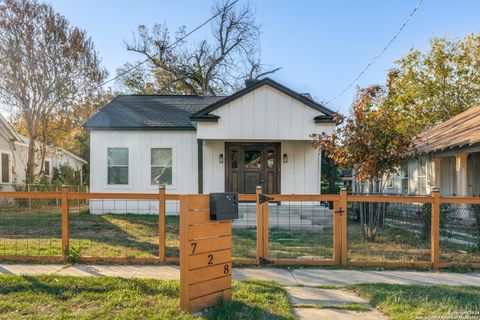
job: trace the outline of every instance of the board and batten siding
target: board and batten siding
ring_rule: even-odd
[[[281,155],[286,154],[288,158],[288,163],[281,162],[281,193],[286,194],[320,194],[320,178],[321,167],[320,152],[313,148],[310,141],[281,141]],[[206,140],[203,145],[203,161],[204,165],[203,170],[204,192],[225,192],[225,163],[220,163],[219,158],[220,154],[225,154],[225,141],[211,140]]]
[[[172,148],[172,185],[166,185],[167,192],[178,194],[198,193],[197,146],[195,131],[91,131],[90,180],[90,192],[158,193],[159,185],[151,185],[151,148]],[[97,201],[91,200],[90,209],[92,213],[122,212],[158,214],[158,203],[154,201],[147,201],[101,200]],[[108,185],[108,173],[107,158],[108,148],[117,147],[129,148],[129,170],[128,185]],[[178,213],[178,202],[167,203],[167,213]]]
[[[334,124],[319,124],[314,122],[314,118],[322,113],[305,105],[285,94],[269,86],[263,86],[209,113],[220,117],[217,122],[198,122],[197,127],[197,138],[202,139],[239,140],[270,140],[274,141],[285,140],[311,140],[311,133],[324,133],[331,134],[334,128]]]

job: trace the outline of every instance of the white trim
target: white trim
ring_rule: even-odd
[[[175,148],[171,146],[153,146],[149,148],[148,166],[149,164],[149,176],[148,174],[150,188],[151,187],[157,187],[160,185],[158,184],[152,184],[151,170],[152,166],[151,160],[152,156],[152,149],[169,149],[171,150],[172,158],[172,166],[171,164],[172,172],[172,183],[168,185],[164,185],[170,189],[175,189],[176,187],[176,165]]]
[[[131,178],[132,180],[130,166],[132,162],[132,154],[129,147],[121,146],[110,146],[106,148],[106,161],[105,165],[107,169],[106,172],[105,182],[106,184],[105,188],[117,188],[122,189],[127,188],[131,188]],[[108,163],[108,150],[110,149],[127,149],[128,158],[127,169],[128,173],[127,175],[128,183],[126,184],[109,184],[108,181],[108,168],[110,167]],[[125,167],[124,165],[120,166],[117,165],[117,167]]]
[[[394,176],[393,174],[389,174],[389,175],[387,179],[387,189],[394,189]]]
[[[5,185],[11,184],[12,182],[13,173],[11,169],[13,167],[12,164],[12,159],[13,155],[11,151],[1,150],[0,151],[0,184]],[[3,182],[3,167],[1,161],[1,155],[4,154],[8,154],[8,172],[9,176],[8,182]]]
[[[52,158],[50,157],[44,159],[44,170],[45,176],[49,177],[51,181],[52,175],[53,177],[53,171],[52,173],[53,167]],[[47,175],[45,171],[46,169],[46,163],[48,160],[49,168],[49,174]]]

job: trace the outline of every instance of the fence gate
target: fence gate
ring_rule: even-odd
[[[300,264],[315,265],[331,265],[340,264],[342,260],[342,248],[341,243],[342,225],[346,224],[346,202],[341,202],[339,195],[288,195],[262,194],[258,187],[256,192],[257,200],[257,264],[263,265],[267,264],[292,265]],[[329,202],[334,202],[330,208]]]
[[[183,311],[190,312],[196,312],[210,306],[214,305],[221,300],[229,300],[231,296],[232,248],[232,224],[231,220],[219,221],[210,221],[210,210],[209,195],[181,195],[180,201],[180,306]]]

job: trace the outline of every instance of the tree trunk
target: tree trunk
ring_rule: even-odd
[[[328,157],[329,173],[328,175],[329,191],[330,194],[334,194],[336,191],[336,184],[335,186],[336,180],[336,165],[333,159],[332,159]]]
[[[28,154],[26,170],[26,183],[29,183],[33,181],[35,173],[34,171],[35,169],[35,139],[31,137],[29,138],[28,153]]]

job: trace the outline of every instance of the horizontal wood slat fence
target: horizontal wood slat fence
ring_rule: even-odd
[[[348,195],[344,189],[339,194],[315,195],[294,195],[274,194],[262,195],[260,187],[255,194],[239,194],[239,201],[245,203],[243,218],[233,222],[233,248],[235,264],[312,265],[415,267],[428,267],[436,269],[454,267],[480,268],[480,246],[480,198],[462,198],[442,197],[438,191],[434,191],[431,196],[412,196]],[[61,242],[56,242],[46,235],[41,241],[50,241],[50,247],[61,246],[58,250],[43,250],[41,254],[32,255],[5,250],[0,253],[0,260],[19,261],[67,261],[72,239],[72,209],[68,204],[73,201],[84,200],[86,209],[90,200],[143,200],[158,203],[158,221],[152,217],[156,231],[149,236],[154,239],[153,246],[155,254],[147,257],[123,256],[119,253],[115,256],[104,256],[92,254],[81,255],[78,260],[84,262],[107,261],[117,263],[179,263],[179,256],[169,254],[174,249],[168,248],[167,238],[169,219],[166,207],[167,201],[180,201],[182,195],[166,193],[165,188],[160,187],[158,194],[108,193],[93,193],[71,192],[64,186],[60,192],[0,192],[0,199],[4,200],[1,210],[8,210],[8,201],[23,199],[55,200],[60,209],[61,221],[51,215],[45,215],[41,228],[61,238]],[[24,229],[15,226],[12,230],[7,228],[8,218],[0,219],[0,242],[5,246],[19,246],[13,241],[20,238],[19,230],[23,230],[32,238],[26,238],[30,246],[36,245],[35,234],[28,231],[30,215],[22,219]],[[379,225],[375,239],[370,242],[360,236],[367,231],[365,225],[377,217],[370,214],[359,216],[359,212],[371,212],[378,208],[383,212],[374,225]],[[416,238],[419,244],[408,247],[402,242]],[[460,246],[479,247],[467,252]],[[80,228],[76,233],[81,235],[88,232]],[[8,219],[16,219],[14,211]],[[173,238],[177,237],[178,233],[173,232]],[[77,218],[81,223],[83,215]],[[31,209],[28,214],[36,214]]]

